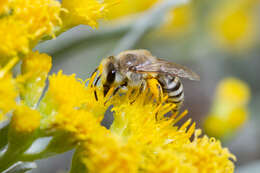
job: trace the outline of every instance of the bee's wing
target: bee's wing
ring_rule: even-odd
[[[148,64],[141,64],[135,67],[135,71],[137,72],[144,73],[144,72],[151,73],[159,73],[166,74],[174,76],[182,77],[183,78],[187,78],[191,80],[200,80],[200,78],[197,74],[186,67],[178,64],[166,61],[161,59],[157,59],[156,61]]]

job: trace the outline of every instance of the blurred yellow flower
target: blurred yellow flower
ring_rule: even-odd
[[[62,18],[62,19],[67,27],[75,26],[76,25],[83,24],[88,25],[92,27],[97,27],[97,20],[104,18],[107,14],[109,9],[113,6],[118,3],[118,0],[105,0],[101,1],[97,0],[63,0],[62,3],[62,7],[66,9],[68,11],[63,13]]]
[[[235,49],[248,48],[253,41],[257,31],[256,26],[254,14],[254,6],[260,2],[252,0],[234,0],[232,1],[228,1],[219,5],[216,11],[210,19],[211,23],[212,33],[215,39],[219,41],[221,44],[229,49],[231,48]]]
[[[8,2],[9,1],[11,0],[1,0],[0,3],[0,16],[5,15],[7,12],[8,14],[9,9]]]
[[[214,136],[220,138],[228,138],[247,121],[249,115],[247,105],[249,101],[250,95],[250,89],[246,83],[238,79],[229,77],[231,78],[226,78],[221,81],[218,85],[216,91],[216,95],[210,113],[207,117],[204,123],[204,127],[206,131],[209,135]]]
[[[185,33],[191,29],[191,27],[195,19],[194,18],[194,13],[192,8],[192,4],[187,4],[176,8],[170,11],[166,17],[165,24],[160,28],[161,30],[161,32],[165,32],[167,35],[176,33],[176,35],[178,34]]]
[[[238,106],[247,104],[249,100],[250,96],[250,90],[248,85],[244,82],[238,79],[230,77],[231,78],[226,78],[221,81],[218,86],[216,95],[217,99],[222,100],[220,101],[229,102],[226,104],[230,104]]]
[[[148,9],[153,6],[156,2],[161,1],[159,0],[125,0],[121,0],[119,5],[115,6],[110,10],[112,11],[108,14],[108,18],[114,19],[129,15],[144,11]]]

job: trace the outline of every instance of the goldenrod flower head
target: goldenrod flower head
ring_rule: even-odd
[[[0,78],[0,115],[1,113],[0,123],[5,117],[4,115],[12,110],[16,107],[16,101],[15,101],[18,94],[15,86],[15,82],[11,75],[12,74],[6,74],[5,76]],[[1,67],[0,69],[1,71]]]
[[[23,59],[22,66],[22,74],[26,74],[30,73],[32,76],[32,73],[36,76],[42,75],[43,72],[44,74],[50,70],[52,65],[51,61],[52,61],[51,57],[49,55],[42,53],[40,53],[37,51],[33,52],[31,52]]]
[[[140,154],[138,151],[137,145],[129,145],[123,141],[120,137],[112,134],[107,131],[102,132],[104,133],[98,133],[94,136],[87,142],[83,143],[78,149],[76,157],[80,157],[79,158],[89,172],[111,173],[116,172],[122,173],[129,172],[133,172],[131,173],[137,172],[138,168],[138,163],[140,160]],[[78,172],[84,172],[82,169]]]
[[[250,90],[248,85],[244,82],[238,79],[230,77],[231,78],[226,78],[219,83],[217,89],[217,95],[216,97],[220,100],[226,103],[236,105],[244,105],[248,103],[250,96]]]
[[[99,131],[106,127],[104,127],[100,126],[100,121],[89,112],[85,110],[79,110],[67,108],[62,108],[62,110],[60,109],[58,113],[55,116],[45,119],[44,125],[48,126],[43,128],[47,129],[46,128],[52,131],[62,131],[70,134],[70,137],[72,137],[74,142],[75,141],[83,141],[89,139],[89,136],[95,135]]]
[[[86,99],[85,94],[86,92],[84,84],[82,84],[79,80],[75,78],[75,74],[73,74],[69,76],[63,74],[62,71],[59,71],[58,74],[54,74],[49,77],[49,87],[46,96],[53,100],[55,104],[59,107],[64,107],[62,106],[69,107],[80,107],[84,103]]]
[[[43,36],[50,35],[54,35],[55,27],[61,25],[61,20],[59,16],[60,14],[61,9],[61,5],[59,1],[55,0],[15,0],[14,6],[14,10],[13,19],[14,20],[22,21],[25,26],[27,27],[27,31],[30,35],[30,39],[35,40],[39,39]]]
[[[63,22],[64,20],[65,25],[72,26],[83,24],[88,25],[92,27],[97,27],[97,20],[98,20],[105,17],[107,13],[109,8],[119,1],[115,0],[105,0],[101,1],[97,0],[63,0],[62,3],[62,7],[69,11],[67,13],[66,11],[62,17]]]
[[[30,133],[32,132],[40,126],[40,122],[41,116],[39,112],[28,107],[24,105],[20,105],[22,106],[18,106],[16,110],[15,110],[13,114],[11,124],[11,128],[16,131],[14,132],[21,133]]]
[[[234,167],[233,163],[229,159],[236,160],[235,156],[231,155],[227,149],[223,149],[219,141],[217,141],[213,138],[209,138],[205,136],[199,138],[200,132],[201,134],[200,130],[196,130],[194,141],[186,143],[170,148],[162,149],[164,148],[158,148],[153,157],[151,155],[150,163],[144,162],[148,165],[143,166],[147,168],[145,172],[182,172],[186,173],[193,172],[234,172]]]
[[[13,20],[9,17],[5,17],[2,19],[0,19],[0,43],[5,43],[0,46],[1,62],[4,59],[12,57],[18,55],[18,53],[23,54],[25,54],[29,52],[29,46],[28,33],[26,29],[26,27],[22,22]]]
[[[131,87],[129,90],[119,95],[115,95],[110,101],[106,102],[106,98],[100,97],[98,101],[88,104],[95,104],[99,102],[111,104],[113,105],[112,111],[114,112],[114,121],[109,131],[96,127],[95,133],[88,134],[86,142],[80,144],[74,157],[72,167],[72,172],[86,172],[84,171],[94,172],[98,170],[106,173],[113,172],[142,172],[163,172],[167,171],[174,172],[183,172],[187,171],[198,172],[234,172],[234,163],[228,159],[236,159],[228,150],[221,147],[220,142],[212,138],[203,137],[199,137],[201,131],[196,131],[195,138],[191,142],[191,137],[195,130],[195,124],[189,120],[178,128],[175,124],[186,115],[186,111],[181,114],[175,113],[171,116],[167,117],[163,116],[170,111],[175,105],[170,103],[168,104],[162,103],[158,105],[152,98],[152,96],[148,90],[143,91],[140,96],[133,96]],[[103,93],[98,86],[96,89],[98,93]],[[71,117],[67,115],[68,121]],[[94,94],[89,96],[94,98]],[[85,126],[89,126],[87,121]],[[92,116],[89,113],[87,117]],[[78,120],[69,120],[75,122]]]
[[[215,13],[211,19],[212,23],[212,30],[213,34],[218,41],[223,45],[229,48],[248,48],[251,44],[253,40],[256,33],[256,26],[254,20],[253,7],[256,2],[249,0],[241,0],[237,1],[228,1],[218,8]]]

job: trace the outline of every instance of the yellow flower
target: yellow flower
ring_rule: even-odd
[[[250,90],[248,85],[244,82],[238,79],[234,78],[224,78],[218,85],[216,91],[216,95],[211,109],[209,114],[204,123],[204,127],[206,131],[210,136],[214,136],[220,138],[227,138],[231,137],[233,133],[235,133],[237,129],[241,127],[248,119],[249,115],[247,105],[249,101],[250,95]]]
[[[183,5],[174,9],[168,13],[165,24],[162,27],[162,32],[165,32],[170,34],[177,33],[176,35],[178,34],[187,32],[190,29],[194,19],[193,16],[193,11],[191,3],[186,5]]]
[[[143,1],[137,0],[121,0],[119,5],[113,7],[108,15],[108,18],[110,18],[114,19],[119,18],[123,16],[129,15],[140,12],[144,11],[152,6],[157,2],[160,0],[141,0]]]
[[[0,17],[1,15],[5,15],[7,12],[8,14],[9,8],[8,4],[9,6],[8,2],[11,0],[1,0],[0,3]]]
[[[75,78],[75,74],[73,74],[69,76],[62,74],[62,71],[59,71],[58,74],[53,74],[53,75],[49,77],[49,87],[44,99],[47,101],[50,101],[54,103],[57,108],[64,107],[72,107],[72,108],[76,107],[80,107],[85,102],[86,98],[85,94],[86,92],[84,84],[82,84],[79,80]]]
[[[50,35],[54,35],[55,29],[55,27],[61,25],[61,20],[59,16],[60,14],[61,9],[61,5],[59,1],[55,0],[15,0],[14,5],[14,13],[12,16],[13,20],[17,20],[23,22],[23,24],[27,27],[27,31],[30,35],[30,39],[34,40],[38,40],[39,39],[43,36]]]
[[[15,130],[15,132],[22,133],[30,133],[32,132],[39,127],[40,123],[41,116],[38,111],[32,109],[26,106],[22,105],[20,106],[18,106],[16,110],[14,112],[12,117],[11,126],[12,130]]]
[[[9,1],[3,4],[11,8],[12,12],[8,15],[4,16],[0,19],[0,41],[6,44],[0,45],[0,53],[4,58],[7,57],[7,58],[21,54],[28,54],[30,50],[43,36],[52,35],[53,37],[56,27],[61,25],[61,19],[59,18],[59,14],[61,10],[61,6],[59,2],[55,0],[16,0],[14,1]]]
[[[93,86],[95,79],[98,75],[95,72],[92,77],[86,80],[88,84],[77,78],[73,75],[64,75],[61,71],[49,77],[49,87],[39,106],[34,110],[23,104],[23,98],[21,104],[15,110],[11,122],[9,140],[13,148],[22,153],[38,136],[44,135],[53,136],[51,143],[45,150],[46,155],[57,152],[63,152],[75,147],[76,151],[73,160],[71,172],[103,172],[107,173],[118,172],[211,172],[234,172],[234,165],[231,159],[235,160],[235,156],[226,149],[221,146],[220,142],[206,136],[200,137],[200,130],[195,130],[195,124],[189,119],[178,127],[177,124],[187,113],[187,111],[170,113],[176,105],[172,103],[165,103],[165,98],[160,102],[154,100],[148,88],[139,95],[134,95],[130,86],[127,91],[121,91],[121,93],[111,97],[114,88],[111,88],[106,97],[103,97],[103,90],[101,86]],[[32,69],[36,70],[35,75],[37,76],[46,75],[46,71],[50,68],[49,56],[35,52],[25,58],[22,67],[23,75],[29,74]],[[109,106],[113,106],[112,110],[114,114],[114,122],[109,130],[104,127],[100,124]],[[20,151],[16,141],[25,139],[26,146]],[[41,65],[38,64],[40,55],[47,61]],[[95,99],[94,91],[96,91],[97,99]],[[190,140],[195,131],[194,139]],[[39,65],[38,72],[35,68]],[[102,67],[98,68],[102,73]],[[62,146],[60,149],[54,147]],[[15,134],[21,134],[19,137]],[[66,138],[66,142],[62,141]]]
[[[250,90],[248,85],[244,82],[238,79],[230,77],[231,78],[226,78],[219,83],[217,90],[217,98],[222,101],[228,102],[228,104],[237,105],[244,105],[248,103],[250,96]]]
[[[194,141],[190,139],[195,130],[195,123],[191,123],[191,120],[186,121],[182,126],[177,127],[176,123],[186,115],[186,111],[181,114],[175,113],[171,116],[167,117],[163,116],[170,111],[175,105],[170,103],[168,104],[156,104],[151,97],[152,95],[146,90],[139,96],[131,96],[132,92],[130,88],[127,92],[120,95],[113,96],[111,100],[107,103],[113,105],[112,111],[114,112],[114,121],[109,131],[98,127],[94,127],[95,133],[88,133],[87,140],[80,144],[74,157],[72,165],[72,172],[86,172],[84,171],[94,172],[98,171],[107,173],[116,172],[179,172],[210,172],[234,172],[234,164],[230,159],[236,159],[229,151],[221,146],[219,141],[217,141],[213,138],[209,139],[205,136],[199,138],[200,130],[196,131]],[[82,118],[77,117],[75,121],[67,114],[68,120],[73,123]],[[106,98],[100,97],[98,101],[102,103],[106,102]],[[98,93],[103,93],[98,86],[96,89]],[[88,106],[81,108],[89,111]],[[93,126],[86,122],[86,126]],[[74,130],[79,132],[80,127]],[[92,102],[93,106],[98,102]],[[91,113],[85,116],[90,117]],[[89,85],[93,84],[90,81]]]
[[[97,27],[97,20],[98,20],[105,17],[108,12],[108,11],[113,5],[117,4],[118,0],[105,0],[101,1],[97,0],[63,0],[62,3],[62,7],[69,11],[68,12],[64,12],[62,18],[62,19],[67,27],[75,26],[76,25],[83,24],[88,25],[92,27]]]
[[[233,48],[237,49],[246,48],[250,46],[254,39],[254,35],[256,34],[256,27],[254,17],[254,12],[253,7],[259,2],[250,0],[240,0],[238,1],[234,0],[232,1],[228,1],[222,5],[219,5],[219,7],[213,15],[211,19],[212,23],[211,25],[212,31],[213,36],[219,41],[219,43],[228,48]]]
[[[4,115],[12,110],[16,107],[16,100],[15,102],[17,95],[17,90],[16,92],[15,82],[11,75],[12,74],[7,74],[3,77],[0,77],[0,123],[3,119],[4,121],[5,116]]]
[[[122,139],[115,135],[109,133],[109,131],[105,131],[102,133],[98,133],[94,136],[87,142],[84,142],[79,148],[77,152],[75,157],[79,157],[80,161],[84,164],[86,170],[89,172],[111,173],[115,172],[122,173],[129,172],[133,173],[138,171],[138,163],[140,159],[140,153],[138,153],[138,148],[134,145],[129,145],[125,143]],[[84,170],[78,170],[77,165],[72,165],[72,172],[84,172]],[[105,140],[107,142],[104,144]]]
[[[1,43],[5,43],[0,46],[0,51],[1,57],[0,62],[6,61],[7,60],[11,57],[15,56],[19,54],[25,54],[29,52],[29,46],[28,33],[26,29],[26,27],[22,22],[13,20],[9,17],[4,17],[6,18],[0,19],[0,41]]]
[[[201,134],[200,130],[196,130],[195,134],[195,138],[192,142],[188,142],[183,144],[176,147],[168,148],[166,149],[158,148],[155,155],[151,157],[150,163],[149,163],[143,167],[146,167],[146,172],[152,172],[150,173],[161,172],[185,172],[183,173],[196,172],[198,173],[203,172],[234,172],[234,166],[232,162],[227,160],[230,159],[236,160],[236,158],[232,155],[230,153],[227,149],[223,149],[219,141],[217,141],[213,138],[209,138],[205,136],[199,138],[200,132]]]
[[[20,95],[27,105],[33,107],[36,105],[41,95],[44,88],[46,79],[49,71],[50,71],[52,63],[51,62],[51,57],[46,54],[41,54],[38,52],[31,52],[24,58],[23,59],[22,66],[21,68],[22,74],[16,78],[20,85]]]
[[[249,115],[248,108],[246,107],[238,107],[234,109],[230,112],[230,113],[228,117],[228,120],[227,120],[230,126],[230,128],[236,129],[240,127],[246,122],[247,122]]]

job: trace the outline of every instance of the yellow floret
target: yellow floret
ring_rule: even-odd
[[[41,116],[39,112],[30,108],[26,106],[20,105],[22,106],[18,106],[16,110],[14,111],[12,119],[11,124],[12,129],[16,131],[14,132],[25,133],[30,133],[32,132],[39,127],[40,123]]]
[[[16,0],[14,4],[14,13],[12,17],[16,20],[23,22],[26,27],[27,27],[27,31],[30,35],[31,40],[37,40],[46,35],[54,35],[55,27],[61,25],[61,20],[59,16],[60,14],[61,9],[61,5],[59,1],[55,0]]]
[[[6,17],[0,20],[0,42],[3,43],[5,43],[0,46],[1,61],[3,61],[2,57],[3,58],[9,58],[18,55],[19,53],[24,54],[28,53],[29,51],[29,44],[28,33],[26,29],[26,27],[22,22],[13,20],[9,17]]]
[[[8,74],[3,77],[0,78],[0,113],[2,118],[0,118],[0,121],[4,119],[5,117],[4,115],[12,110],[16,107],[16,101],[17,93],[15,85],[15,82],[10,74]]]
[[[62,3],[62,7],[68,10],[69,11],[63,14],[62,20],[64,21],[65,25],[72,26],[83,24],[88,25],[92,27],[97,27],[97,20],[98,20],[105,17],[109,10],[111,6],[112,6],[118,2],[118,0],[106,0],[102,1],[96,0],[63,0]]]

